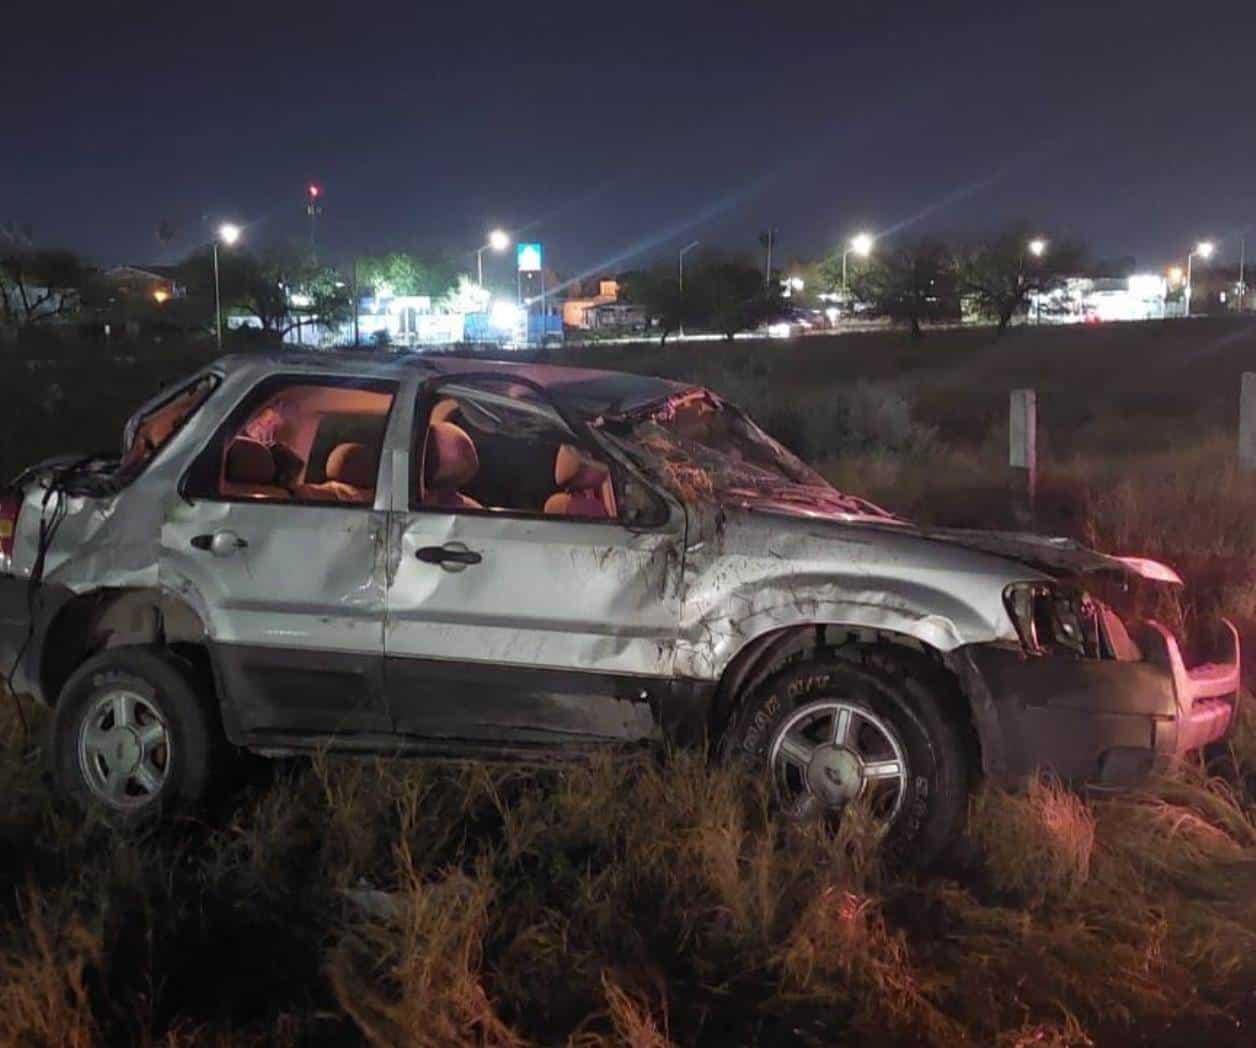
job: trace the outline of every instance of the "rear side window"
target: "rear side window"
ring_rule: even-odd
[[[278,376],[262,381],[231,414],[190,468],[183,484],[184,496],[213,500],[336,505],[366,507],[373,505],[384,436],[397,389],[395,382],[306,376]]]
[[[137,476],[144,467],[191,419],[206,401],[220,382],[217,376],[212,375],[203,377],[180,389],[148,411],[129,422],[119,469],[124,476]]]

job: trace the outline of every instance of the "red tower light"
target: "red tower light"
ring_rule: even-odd
[[[320,195],[320,188],[314,184],[310,184],[308,187],[308,193],[311,199],[316,198]]]

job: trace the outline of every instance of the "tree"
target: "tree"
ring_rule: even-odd
[[[782,306],[778,281],[765,289],[762,271],[751,265],[735,260],[716,260],[702,263],[693,275],[693,292],[696,299],[692,306],[699,322],[716,329],[731,341],[737,332],[755,328],[780,310]]]
[[[963,250],[959,256],[957,269],[960,292],[972,300],[978,311],[997,320],[998,335],[1002,335],[1015,315],[1025,308],[1030,295],[1046,293],[1061,283],[1065,277],[1076,274],[1083,265],[1085,252],[1080,245],[1065,241],[1044,240],[1045,250],[1037,254],[1029,247],[1036,237],[1028,227],[1021,226]]]
[[[661,344],[665,344],[667,338],[671,333],[680,329],[686,319],[677,274],[661,267],[650,270],[634,270],[619,276],[620,296],[623,301],[642,307],[646,313],[647,323],[657,325],[661,333]]]
[[[89,276],[89,270],[78,257],[70,251],[58,249],[36,249],[16,243],[0,246],[0,320],[10,327],[25,328],[74,312],[79,307],[81,290]]]
[[[464,274],[458,276],[456,285],[448,290],[440,299],[440,307],[445,312],[463,315],[488,311],[492,294],[473,280],[470,276]]]
[[[949,313],[957,312],[953,259],[946,245],[936,239],[923,239],[896,245],[879,245],[877,252],[848,271],[850,287],[856,298],[869,304],[875,312],[897,321],[910,323],[913,338],[923,338],[922,321],[940,319]]]
[[[334,326],[352,318],[351,291],[339,273],[331,267],[318,264],[309,251],[287,246],[272,246],[255,255],[241,251],[219,252],[221,290],[224,308],[233,307],[254,316],[264,332],[281,339],[293,330],[306,325]]]
[[[360,258],[357,264],[359,286],[373,288],[377,294],[389,293],[400,296],[428,295],[435,300],[445,294],[456,285],[458,276],[454,266],[446,259],[434,256],[424,257],[412,252],[394,251],[379,255]]]

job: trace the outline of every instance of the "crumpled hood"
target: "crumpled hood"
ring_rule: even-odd
[[[780,485],[769,491],[736,488],[725,493],[724,504],[758,515],[799,518],[841,526],[874,527],[987,554],[1025,565],[1053,577],[1086,575],[1103,572],[1134,575],[1157,582],[1181,585],[1183,581],[1171,567],[1147,558],[1109,555],[1092,550],[1070,538],[1040,535],[1034,533],[922,527],[898,517],[865,500],[830,489],[801,485]]]
[[[1049,574],[1082,575],[1106,571],[1121,574],[1130,573],[1149,580],[1181,585],[1183,581],[1171,567],[1147,558],[1109,555],[1092,550],[1070,538],[1046,536],[1027,532],[1010,532],[933,528],[920,531],[926,537],[1001,556],[1032,566]]]
[[[857,521],[871,521],[906,526],[910,524],[865,499],[830,488],[782,481],[755,476],[753,485],[730,486],[722,490],[720,498],[723,503],[756,512],[774,513],[791,517],[830,519],[846,522]]]

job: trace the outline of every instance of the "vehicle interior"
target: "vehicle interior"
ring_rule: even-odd
[[[504,383],[489,391],[449,385],[439,392],[416,441],[416,507],[498,511],[603,520],[618,518],[614,484],[608,464],[578,445],[527,387]]]
[[[224,444],[217,492],[223,497],[268,500],[369,505],[373,503],[380,455],[393,395],[377,391],[310,384],[286,386],[254,409]]]

